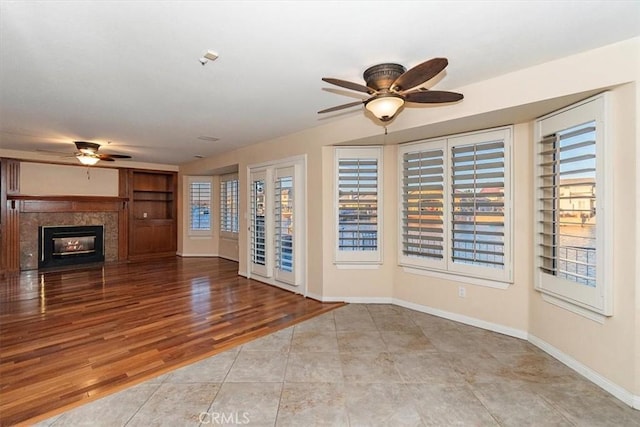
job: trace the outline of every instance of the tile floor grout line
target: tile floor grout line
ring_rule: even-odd
[[[276,410],[275,418],[273,423],[274,427],[277,425],[278,419],[280,412],[280,408],[282,404],[282,399],[286,382],[286,376],[289,364],[289,360],[292,348],[293,348],[293,338],[295,333],[296,327],[305,322],[301,322],[296,325],[294,325],[292,331],[287,352],[287,359],[285,364],[285,368],[281,384],[280,394],[278,402],[278,407]],[[333,317],[333,310],[331,313]]]
[[[145,400],[133,413],[125,422],[122,427],[126,427],[132,420],[140,411],[150,400],[157,392],[167,378],[164,379],[164,380],[159,383],[153,392],[149,394],[149,396]]]

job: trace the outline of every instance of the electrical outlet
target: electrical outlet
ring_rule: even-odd
[[[147,218],[147,214],[145,211],[143,214],[143,218]]]
[[[466,288],[463,286],[459,286],[458,291],[458,296],[462,298],[465,298],[466,296]]]

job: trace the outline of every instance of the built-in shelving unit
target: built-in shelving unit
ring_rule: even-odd
[[[176,219],[177,174],[173,172],[141,170],[129,170],[129,181],[131,194],[130,198],[131,202],[130,209],[129,258],[134,259],[170,255],[175,255],[177,246]]]

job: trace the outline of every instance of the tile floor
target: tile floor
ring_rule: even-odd
[[[209,425],[290,426],[330,425],[337,426],[439,426],[462,425],[485,426],[565,425],[592,426],[640,426],[640,411],[635,411],[527,342],[391,305],[358,305],[352,304],[220,354],[69,411],[38,424],[44,426],[205,426]]]

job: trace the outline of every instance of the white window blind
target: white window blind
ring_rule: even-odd
[[[451,229],[452,259],[454,263],[472,264],[492,268],[504,268],[504,249],[505,227],[504,218],[505,200],[504,196],[505,176],[505,154],[503,141],[491,141],[481,143],[455,146],[451,148],[451,210],[452,214]]]
[[[345,148],[336,150],[337,182],[337,262],[380,262],[380,238],[379,234],[381,197],[380,192],[381,151],[377,148]]]
[[[239,196],[238,191],[239,186],[237,177],[226,177],[222,176],[220,184],[220,228],[221,232],[232,233],[238,233],[238,204]]]
[[[595,121],[546,136],[541,140],[540,163],[543,172],[540,176],[541,236],[541,263],[539,267],[543,272],[592,287],[596,285],[596,168]]]
[[[401,146],[399,150],[401,191],[399,257],[400,265],[476,278],[508,282],[512,280],[511,256],[510,183],[510,163],[511,128],[496,129],[418,142]]]
[[[257,265],[266,266],[267,262],[267,247],[266,208],[265,179],[261,178],[257,178],[252,181],[251,192],[251,256],[252,263]]]
[[[402,181],[403,200],[402,231],[402,252],[405,257],[422,257],[437,260],[443,260],[444,254],[444,157],[443,148],[408,152],[403,154]]]
[[[284,176],[282,177],[277,177],[275,183],[275,201],[274,205],[275,215],[275,246],[276,268],[285,272],[293,272],[294,265],[293,248],[294,241],[293,238],[294,215],[293,208],[294,201],[293,180],[293,176]]]
[[[609,158],[614,141],[607,138],[606,114],[608,94],[604,93],[545,116],[536,121],[536,149],[535,161],[536,183],[536,264],[535,287],[544,294],[546,300],[588,317],[613,314],[612,275],[613,254],[611,236],[613,232],[613,225],[608,214],[613,204],[612,189],[613,175]]]
[[[190,184],[190,223],[189,221],[191,231],[211,231],[211,181],[191,181]]]

